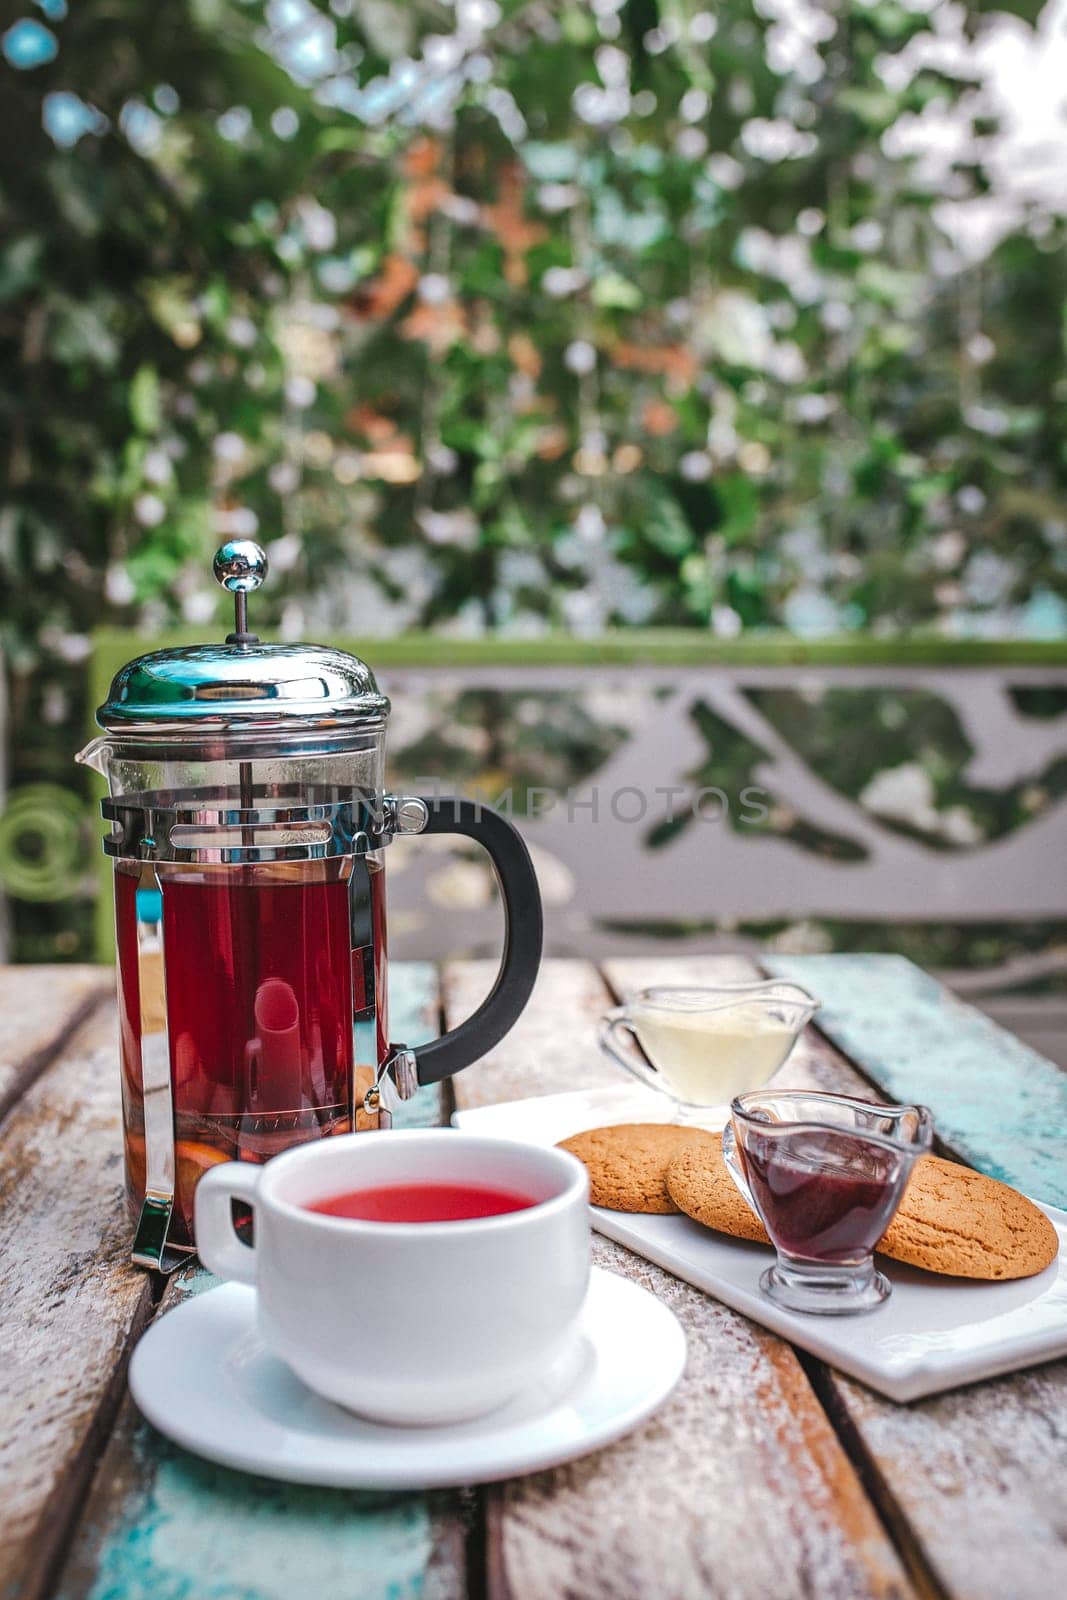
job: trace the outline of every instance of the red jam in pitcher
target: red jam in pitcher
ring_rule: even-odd
[[[899,1197],[899,1157],[875,1144],[834,1131],[821,1136],[808,1131],[794,1139],[780,1133],[769,1137],[750,1131],[743,1152],[745,1174],[760,1213],[780,1250],[797,1259],[827,1263],[846,1262],[868,1254],[874,1249],[890,1221]]]

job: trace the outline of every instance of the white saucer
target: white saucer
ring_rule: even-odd
[[[194,1297],[153,1324],[134,1351],[129,1385],[138,1407],[160,1431],[185,1448],[227,1466],[286,1481],[355,1488],[406,1489],[481,1483],[540,1470],[580,1457],[622,1436],[659,1406],[677,1383],[685,1363],[685,1338],[676,1317],[649,1292],[628,1280],[594,1267],[580,1334],[573,1348],[546,1378],[488,1416],[467,1423],[432,1427],[391,1427],[364,1420],[315,1395],[263,1345],[257,1328],[255,1290],[229,1283]]]

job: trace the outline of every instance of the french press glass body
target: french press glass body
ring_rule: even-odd
[[[193,1249],[193,1193],[203,1170],[224,1159],[261,1161],[297,1142],[389,1125],[396,1102],[466,1066],[489,1050],[511,1027],[531,994],[540,958],[543,914],[527,847],[509,822],[486,807],[462,799],[393,795],[384,789],[384,746],[389,707],[365,662],[336,648],[264,643],[247,629],[247,597],[266,577],[266,554],[250,540],[233,540],[215,557],[215,576],[235,596],[236,626],[224,643],[153,652],[123,666],[96,718],[105,733],[78,756],[108,779],[106,854],[113,858],[127,1198],[135,1222],[134,1261],[167,1271]],[[494,989],[470,1019],[435,1041],[413,1048],[390,1041],[387,1014],[385,849],[395,834],[466,834],[486,847],[499,877],[506,920],[503,959]]]

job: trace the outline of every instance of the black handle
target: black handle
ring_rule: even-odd
[[[518,831],[503,817],[485,805],[458,798],[424,798],[430,815],[424,833],[465,835],[479,842],[488,852],[499,879],[505,915],[504,947],[501,964],[493,989],[473,1015],[446,1034],[415,1049],[419,1084],[437,1083],[482,1057],[509,1031],[525,1007],[535,984],[542,952],[543,916],[537,881],[527,847]]]

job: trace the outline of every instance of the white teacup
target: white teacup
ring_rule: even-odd
[[[470,1419],[496,1407],[542,1376],[576,1338],[589,1281],[590,1233],[587,1173],[567,1151],[455,1131],[426,1129],[340,1136],[290,1150],[261,1167],[235,1161],[211,1168],[197,1185],[195,1224],[199,1255],[211,1272],[257,1288],[259,1326],[267,1346],[319,1394],[375,1420],[392,1423],[443,1423]],[[517,1191],[537,1202],[525,1209],[468,1220],[414,1223],[349,1220],[306,1209],[345,1191],[410,1183],[458,1183]],[[250,1203],[254,1211],[254,1249],[238,1239],[232,1224],[232,1200]]]

